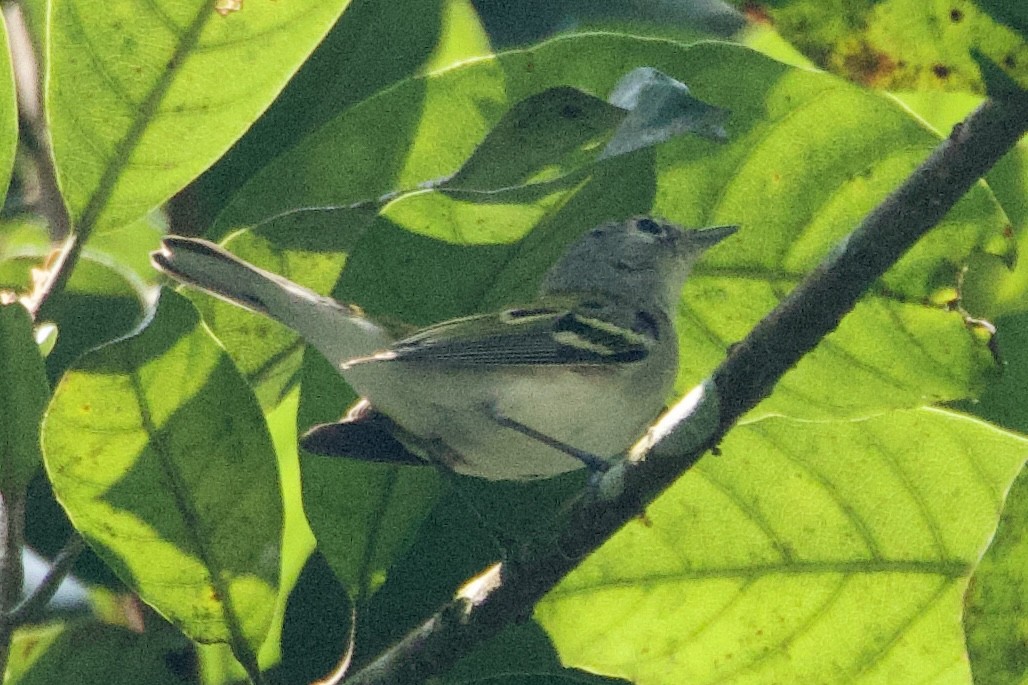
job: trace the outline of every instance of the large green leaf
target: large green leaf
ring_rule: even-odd
[[[373,313],[420,324],[531,297],[538,278],[564,247],[585,229],[610,218],[648,211],[687,224],[740,223],[733,250],[716,249],[700,265],[684,293],[681,389],[701,377],[871,208],[927,155],[939,137],[892,100],[855,88],[832,76],[787,67],[745,49],[721,44],[683,45],[621,36],[593,35],[556,40],[529,50],[502,54],[402,83],[352,108],[276,160],[241,191],[221,219],[226,230],[299,206],[342,205],[450,175],[464,164],[495,123],[517,102],[551,87],[567,85],[604,96],[631,67],[653,65],[689,85],[696,97],[730,111],[728,144],[719,146],[690,136],[585,168],[542,196],[530,185],[477,195],[433,190],[403,195],[387,205],[350,251],[334,294]],[[987,188],[977,185],[937,229],[898,264],[833,337],[788,377],[762,409],[814,416],[860,414],[887,406],[906,407],[973,395],[991,363],[987,350],[964,327],[959,314],[947,310],[961,265],[1002,233],[1006,218]],[[286,258],[279,253],[305,249],[301,232],[293,245],[278,244],[270,267]]]
[[[173,292],[163,292],[154,316],[140,333],[86,354],[66,373],[56,389],[43,426],[44,459],[56,495],[76,527],[128,586],[198,642],[228,642],[241,662],[253,673],[256,652],[267,632],[276,600],[282,527],[282,502],[275,456],[264,419],[253,396],[221,348],[208,337],[193,307]]]
[[[244,10],[223,16],[216,13],[214,0],[172,0],[155,4],[138,0],[53,0],[49,29],[48,70],[46,103],[59,182],[75,226],[81,231],[118,227],[138,218],[176,192],[220,156],[243,133],[281,89],[346,6],[346,0],[299,0],[286,3],[252,2]]]
[[[0,423],[0,495],[13,498],[19,497],[41,463],[39,444],[39,424],[49,396],[49,391],[43,358],[33,336],[32,319],[24,306],[16,302],[9,304],[0,303],[0,415],[3,419]]]
[[[278,97],[247,133],[209,171],[204,173],[190,189],[190,210],[212,221],[232,194],[267,163],[347,108],[400,80],[492,52],[471,0],[354,0]],[[222,233],[203,225],[203,231],[207,236],[225,237]]]
[[[10,181],[18,135],[17,105],[13,69],[10,58],[11,54],[7,39],[6,22],[3,16],[0,16],[0,205],[1,207]]]
[[[330,210],[339,221],[334,233],[318,222],[244,230],[228,244],[249,259],[326,292],[341,270],[332,294],[379,316],[420,324],[530,298],[542,273],[580,232],[609,218],[647,212],[687,224],[741,223],[740,233],[701,261],[682,295],[680,391],[701,378],[842,238],[939,143],[940,137],[895,102],[825,74],[789,67],[742,48],[720,44],[683,45],[623,36],[596,35],[568,38],[466,64],[398,84],[347,111],[273,162],[241,191],[221,218],[221,230],[245,229],[269,216],[301,206],[344,206],[449,176],[461,168],[514,105],[549,88],[569,85],[603,99],[626,72],[638,66],[654,66],[687,84],[697,98],[731,112],[726,145],[687,136],[611,160],[560,167],[555,175],[477,172],[476,178],[519,185],[461,193],[439,186],[396,196],[359,219],[354,209]],[[761,427],[791,427],[790,436],[818,435],[823,444],[802,454],[834,453],[840,466],[867,459],[867,440],[878,440],[882,450],[908,455],[903,430],[857,419],[976,394],[993,366],[989,352],[947,305],[954,295],[960,268],[987,247],[1006,256],[1010,247],[1000,240],[1007,218],[986,186],[979,185],[881,281],[834,335],[795,370],[748,420]],[[395,474],[369,481],[360,510],[345,511],[346,520],[364,525],[372,505],[390,537],[382,547],[348,525],[329,530],[331,517],[351,504],[331,502],[337,483],[359,478],[363,470],[344,463],[312,462],[304,465],[305,505],[333,567],[360,593],[375,588],[389,555],[401,550],[421,497],[395,498]],[[256,344],[264,360],[278,350],[295,355],[295,338],[246,312],[235,312],[229,327],[219,304],[203,305],[213,328],[235,353]],[[353,395],[313,352],[304,367],[300,426],[337,417]],[[985,541],[1001,501],[998,494],[974,521],[974,543],[940,557],[950,579],[934,578],[955,627],[961,586]],[[759,467],[776,453],[768,442],[754,441],[714,464],[736,464],[735,454],[748,455],[740,486],[771,494],[791,481]],[[938,496],[936,471],[910,473],[910,489]],[[796,490],[792,507],[816,509],[818,482]],[[875,503],[882,516],[900,518],[907,513],[904,501]],[[393,604],[410,601],[396,581],[389,588]],[[525,488],[525,508],[536,507],[538,490]],[[676,552],[678,556],[703,553],[706,541]],[[905,530],[889,529],[888,544],[901,544]],[[759,419],[777,413],[817,423]],[[641,645],[626,641],[622,653],[627,662]],[[952,649],[960,635],[951,631],[939,649]],[[642,564],[651,554],[639,547],[629,553]],[[621,580],[625,594],[646,590]],[[590,614],[579,608],[576,620],[588,625]],[[975,424],[958,420],[975,441]],[[657,604],[682,603],[669,592]],[[366,639],[388,641],[386,628]],[[896,419],[928,421],[917,412]],[[611,601],[624,614],[636,608]],[[488,155],[502,165],[502,149]],[[839,620],[866,620],[858,612]]]
[[[963,596],[969,577],[992,534],[1008,487],[1025,459],[1026,440],[962,416],[934,410],[912,410],[858,421],[811,423],[772,417],[735,430],[722,445],[723,457],[705,460],[648,509],[646,519],[629,525],[574,571],[540,605],[535,615],[548,630],[566,664],[649,684],[807,682],[828,683],[903,682],[968,683],[970,677],[960,622]]]

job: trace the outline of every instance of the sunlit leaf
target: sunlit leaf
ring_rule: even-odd
[[[155,4],[136,0],[54,0],[50,21],[46,104],[58,177],[75,226],[82,231],[116,228],[140,217],[173,194],[217,159],[268,105],[346,6],[346,0],[249,3],[246,10],[220,17],[212,0],[177,0]]]
[[[722,457],[706,459],[647,510],[646,519],[629,524],[550,593],[536,612],[567,664],[626,678],[641,685],[690,682],[755,683],[778,682],[856,683],[925,681],[950,684],[970,682],[960,619],[969,576],[994,531],[1008,486],[1022,465],[1028,445],[1024,439],[958,415],[931,410],[892,413],[861,421],[812,423],[770,418],[734,430],[722,445]]]
[[[938,90],[984,92],[981,73],[970,52],[978,50],[1023,87],[1028,87],[1028,43],[1015,30],[1000,22],[1010,18],[1014,12],[998,12],[992,17],[972,0],[955,0],[944,3],[927,3],[916,0],[862,0],[855,2],[825,2],[806,0],[788,0],[784,2],[754,2],[746,4],[746,10],[755,18],[772,22],[775,28],[821,66],[865,85],[892,90]]]
[[[126,584],[198,642],[228,642],[241,662],[253,673],[255,655],[266,634],[277,597],[282,519],[282,501],[274,453],[262,414],[254,398],[223,350],[206,334],[195,311],[184,299],[170,291],[163,293],[154,316],[140,333],[86,354],[65,374],[56,389],[44,423],[44,458],[55,493],[74,525]]]
[[[349,257],[334,295],[372,312],[420,325],[532,297],[537,280],[568,244],[589,227],[613,217],[650,212],[687,225],[742,224],[732,250],[716,249],[699,265],[683,296],[681,392],[703,375],[878,202],[926,156],[940,138],[894,102],[822,74],[787,67],[742,48],[719,44],[679,45],[667,42],[608,35],[561,38],[529,50],[506,53],[400,84],[348,111],[274,162],[241,191],[222,219],[228,227],[293,206],[347,203],[407,187],[403,178],[441,178],[474,158],[492,123],[504,120],[504,105],[563,85],[605,96],[632,66],[651,66],[686,84],[699,99],[729,111],[727,144],[715,144],[689,136],[599,164],[571,184],[524,196],[526,185],[482,197],[430,191],[403,196],[386,205]],[[857,415],[883,405],[913,406],[975,394],[992,363],[988,351],[944,305],[955,296],[958,271],[975,253],[999,242],[1007,219],[987,189],[978,185],[925,240],[907,255],[829,341],[785,380],[763,410],[815,415]],[[500,150],[489,156],[503,173]],[[457,116],[469,126],[450,126]],[[383,120],[382,112],[402,113]],[[877,330],[872,341],[862,333]]]

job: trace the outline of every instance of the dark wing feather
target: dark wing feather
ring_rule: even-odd
[[[460,318],[434,325],[398,342],[389,350],[388,359],[397,361],[468,366],[556,365],[596,365],[637,362],[645,358],[654,339],[648,317],[642,330],[630,321],[628,326],[613,323],[587,309],[541,306],[530,308],[514,308],[495,313]]]

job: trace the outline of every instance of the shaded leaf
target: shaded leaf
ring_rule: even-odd
[[[1010,490],[996,536],[974,574],[965,599],[966,612],[963,618],[972,671],[976,682],[1009,685],[1023,683],[1023,676],[1028,670],[1028,630],[1023,619],[1028,613],[1028,575],[1025,564],[1028,552],[1028,471],[1023,471]]]
[[[440,490],[440,474],[432,467],[401,467],[334,458],[308,456],[301,460],[303,491],[306,513],[320,549],[334,572],[363,611],[366,601],[385,581],[389,570],[399,555],[405,552],[414,533],[435,502]]]
[[[251,674],[256,667],[255,655],[266,634],[277,597],[282,521],[282,504],[274,451],[258,404],[222,349],[208,337],[191,305],[178,295],[165,290],[152,319],[140,333],[86,354],[67,372],[56,389],[43,428],[44,459],[56,495],[76,527],[125,583],[197,642],[227,642]]]
[[[120,271],[107,264],[85,255],[78,263],[66,288],[55,297],[49,307],[50,319],[57,325],[58,333],[56,343],[46,360],[48,376],[54,383],[75,358],[87,350],[126,334],[139,324],[144,312],[141,294]],[[0,286],[25,291],[31,284],[30,270],[42,263],[43,253],[35,257],[21,257],[0,262]]]
[[[1017,30],[1023,39],[1028,40],[1028,6],[1016,0],[975,0],[976,4],[995,19]]]
[[[402,3],[385,0],[354,0],[275,100],[247,133],[190,188],[190,212],[201,210],[203,225],[211,224],[227,200],[260,168],[344,110],[403,78],[437,69],[490,52],[489,41],[469,0],[406,0]],[[224,232],[205,228],[205,235],[220,240],[224,237]]]
[[[570,87],[556,87],[528,97],[514,104],[491,130],[454,176],[441,182],[431,184],[452,188],[493,190],[545,180],[558,176],[595,159],[597,147],[605,143],[631,107],[611,105],[601,99]]]
[[[75,227],[86,233],[120,226],[140,217],[177,191],[219,157],[267,106],[344,9],[345,0],[274,3],[256,2],[229,17],[219,17],[211,0],[181,0],[157,5],[136,0],[65,0],[54,2],[49,25],[49,46],[46,103],[57,173]]]
[[[167,639],[156,639],[150,634],[145,635],[123,628],[92,621],[23,630],[16,633],[12,648],[12,658],[5,682],[9,685],[49,685],[60,682],[72,682],[85,684],[104,683],[111,685],[179,685],[192,675],[188,668],[177,670],[173,666],[179,663],[188,664],[191,660],[188,648]]]
[[[547,635],[535,621],[526,621],[509,627],[462,659],[446,677],[444,682],[457,684],[479,680],[498,685],[627,685],[627,681],[612,679],[564,667],[557,656]]]
[[[23,305],[16,303],[0,304],[0,418],[0,489],[5,499],[20,497],[41,463],[39,443],[39,424],[49,397],[49,390],[43,358],[34,337],[32,319]]]
[[[790,682],[844,683],[921,681],[967,683],[970,677],[959,622],[966,583],[996,524],[1008,486],[1024,462],[1025,440],[962,416],[930,409],[892,413],[860,421],[812,423],[770,418],[735,429],[722,446],[723,457],[704,460],[647,510],[646,522],[634,522],[613,537],[544,599],[535,613],[551,635],[565,663],[640,683],[722,682],[727,683]]]

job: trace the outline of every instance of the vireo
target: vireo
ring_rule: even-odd
[[[737,231],[736,225],[688,231],[646,216],[597,226],[572,244],[542,280],[536,300],[527,305],[445,321],[397,341],[355,307],[346,306],[244,262],[210,242],[169,236],[152,256],[153,265],[174,278],[284,323],[318,349],[363,398],[341,422],[315,427],[300,443],[310,451],[398,461],[408,452],[461,473],[489,479],[528,479],[552,476],[586,466],[600,471],[632,445],[663,408],[676,378],[679,342],[673,326],[684,282],[693,263],[707,249]]]

